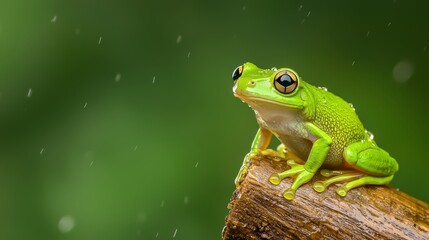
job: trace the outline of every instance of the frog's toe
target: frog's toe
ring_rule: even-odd
[[[296,163],[294,160],[290,159],[291,160],[287,160],[287,162],[286,162],[288,166],[293,167],[301,164]]]
[[[290,188],[288,189],[283,193],[283,197],[288,200],[293,200],[295,197],[295,190]]]
[[[348,191],[349,190],[345,187],[344,186],[340,187],[336,189],[336,193],[342,197],[346,196],[346,195]]]
[[[281,182],[282,178],[280,177],[278,173],[275,173],[271,175],[269,179],[269,180],[272,184],[277,185]]]
[[[316,181],[313,185],[313,189],[317,192],[321,193],[321,192],[325,191],[327,186],[325,185],[324,181]]]

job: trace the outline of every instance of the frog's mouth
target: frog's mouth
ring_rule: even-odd
[[[303,105],[296,104],[292,104],[271,100],[256,96],[252,96],[240,94],[236,91],[234,91],[234,96],[240,99],[248,104],[252,107],[261,107],[264,103],[270,105],[274,105],[281,106],[293,109],[302,109],[304,108]]]

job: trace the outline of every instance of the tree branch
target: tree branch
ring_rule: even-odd
[[[252,159],[248,172],[243,181],[235,191],[228,206],[230,210],[223,233],[223,240],[256,239],[356,239],[429,239],[429,205],[393,188],[385,186],[369,186],[361,187],[351,190],[345,197],[341,197],[335,193],[336,185],[330,186],[324,193],[317,193],[312,188],[313,182],[324,178],[318,173],[312,181],[302,186],[297,190],[295,199],[291,201],[284,199],[282,193],[291,185],[291,178],[284,179],[277,187],[267,180],[272,173],[283,171],[288,168],[284,161],[276,162],[269,158],[258,155]]]

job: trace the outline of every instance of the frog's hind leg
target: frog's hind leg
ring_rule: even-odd
[[[344,159],[350,166],[356,169],[356,171],[330,171],[322,170],[321,173],[326,176],[330,174],[337,175],[327,180],[315,183],[313,187],[316,191],[320,190],[324,190],[324,184],[331,184],[335,182],[342,182],[350,180],[353,180],[338,188],[336,191],[340,196],[345,196],[349,190],[360,186],[369,184],[372,185],[381,185],[388,184],[393,178],[394,174],[398,169],[398,165],[395,159],[394,159],[385,151],[377,146],[371,141],[365,141],[354,143],[344,149]]]
[[[369,176],[365,176],[353,181],[349,182],[346,184],[336,189],[337,194],[343,197],[346,195],[349,190],[357,187],[360,186],[369,184],[374,185],[383,185],[388,184],[392,180],[394,175],[389,175],[391,176],[381,177]]]

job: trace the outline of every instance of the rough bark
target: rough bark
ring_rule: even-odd
[[[295,199],[291,201],[284,199],[282,193],[291,185],[291,179],[285,179],[277,186],[270,184],[268,178],[272,173],[283,171],[288,168],[285,162],[277,162],[272,159],[261,156],[257,156],[252,159],[248,172],[243,181],[235,191],[228,206],[230,210],[223,233],[223,240],[260,239],[387,239],[429,239],[429,205],[395,189],[387,186],[365,186],[351,190],[344,198],[337,195],[335,190],[338,185],[330,186],[324,193],[317,193],[312,188],[312,183],[324,177],[318,175],[310,182],[302,186],[297,190]]]

